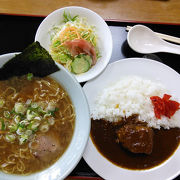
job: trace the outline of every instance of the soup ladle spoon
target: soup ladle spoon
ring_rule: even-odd
[[[145,54],[161,52],[166,52],[180,55],[180,46],[175,44],[169,43],[163,40],[155,34],[152,30],[145,26],[141,25],[136,25],[132,27],[128,33],[127,40],[130,47],[135,51],[139,53]]]

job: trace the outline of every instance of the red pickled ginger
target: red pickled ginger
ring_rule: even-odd
[[[174,115],[177,110],[179,110],[179,108],[180,104],[177,102],[173,100],[170,100],[171,96],[172,95],[164,94],[163,98],[161,98],[158,96],[154,96],[150,97],[151,100],[154,108],[154,112],[157,119],[161,119],[162,114],[163,115],[169,118]]]

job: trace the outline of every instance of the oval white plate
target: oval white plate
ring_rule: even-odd
[[[120,77],[130,75],[136,75],[153,81],[162,83],[172,94],[178,98],[180,98],[180,75],[175,71],[169,67],[163,64],[156,61],[140,58],[131,58],[127,59],[121,60],[108,65],[106,69],[101,75],[94,79],[86,83],[83,88],[87,97],[90,106],[90,110],[94,105],[94,101],[98,93],[102,91],[102,89],[112,83],[117,81]],[[87,146],[83,156],[85,160],[92,169],[98,174],[105,179],[114,180],[130,180],[134,179],[143,180],[150,180],[154,179],[163,180],[172,179],[177,176],[180,172],[180,146],[176,151],[169,159],[162,164],[158,166],[148,170],[130,170],[119,167],[115,165],[102,156],[98,151],[92,142],[90,137]]]
[[[81,17],[85,17],[90,25],[94,25],[96,27],[98,39],[98,46],[100,53],[101,57],[100,57],[95,65],[88,71],[84,73],[75,76],[78,81],[78,82],[82,82],[87,81],[93,78],[102,72],[107,65],[110,59],[112,51],[112,38],[111,33],[109,28],[105,22],[99,15],[92,11],[88,9],[81,7],[70,6],[70,7],[61,8],[56,10],[50,14],[43,20],[38,29],[36,33],[35,40],[35,41],[39,41],[42,46],[48,51],[49,51],[50,41],[50,35],[49,31],[51,30],[54,25],[60,25],[63,21],[63,15],[64,11],[69,12],[73,16],[78,15]]]

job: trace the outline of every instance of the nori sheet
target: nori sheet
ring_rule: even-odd
[[[5,80],[11,77],[15,76],[19,76],[31,73],[35,76],[42,77],[49,75],[59,70],[60,70],[58,66],[55,63],[48,51],[41,46],[39,42],[33,42],[33,43],[28,46],[28,47],[24,49],[22,53],[16,55],[6,63],[0,69],[0,80]]]

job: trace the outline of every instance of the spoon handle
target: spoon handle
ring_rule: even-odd
[[[165,41],[163,51],[165,52],[172,53],[180,55],[180,46],[178,45],[173,44],[166,42]]]

